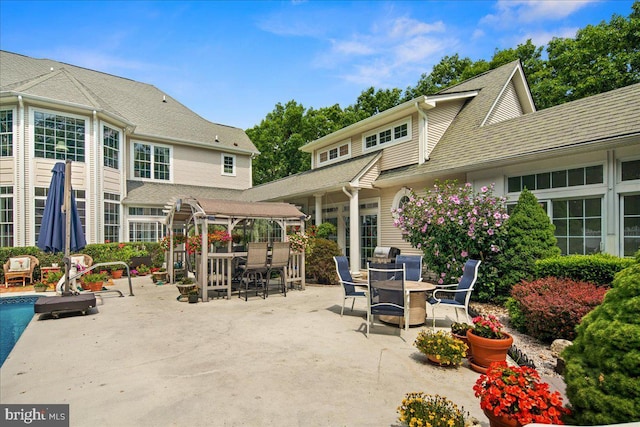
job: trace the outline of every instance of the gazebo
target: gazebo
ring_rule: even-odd
[[[244,245],[251,241],[286,241],[288,232],[292,230],[304,232],[304,227],[307,216],[292,204],[271,202],[248,202],[217,199],[205,199],[189,197],[173,198],[165,207],[167,231],[169,244],[167,251],[167,272],[174,283],[177,270],[191,265],[204,302],[208,301],[210,291],[223,292],[230,298],[237,260],[247,254]],[[304,251],[300,253],[292,252],[289,265],[286,271],[287,286],[293,283],[299,283],[301,288],[305,288]],[[199,236],[201,251],[195,254],[195,262],[190,265],[184,243],[175,245],[175,235],[179,229],[184,236]],[[211,244],[208,237],[211,226],[225,230],[232,238],[222,245]]]

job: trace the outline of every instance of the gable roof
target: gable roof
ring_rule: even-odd
[[[21,96],[36,101],[62,104],[72,108],[98,112],[134,130],[131,135],[169,141],[176,143],[219,149],[226,151],[258,154],[257,149],[242,129],[210,122],[195,113],[173,98],[152,85],[80,67],[47,59],[37,59],[5,51],[0,51],[0,98]]]
[[[640,134],[640,83],[545,109],[491,125],[480,126],[455,120],[433,151],[430,161],[422,164],[382,172],[376,184],[411,176],[481,169],[500,163],[519,161],[526,158],[537,158],[554,155],[561,149],[590,149],[595,143],[623,143],[629,137],[637,138]]]

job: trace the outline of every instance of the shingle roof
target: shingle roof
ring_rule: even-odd
[[[608,139],[640,134],[640,83],[531,113],[498,123],[479,127],[493,102],[480,96],[495,92],[499,84],[498,79],[481,88],[479,95],[465,106],[433,150],[429,161],[421,165],[414,165],[383,172],[377,182],[422,174],[435,174],[457,170],[471,170],[475,168],[486,168],[491,163],[508,161],[526,156],[532,156],[559,149],[578,146]]]
[[[153,182],[133,181],[127,181],[127,197],[121,202],[125,205],[150,206],[164,205],[172,199],[183,197],[210,199],[238,199],[243,191],[239,190],[188,185],[172,184],[166,184]]]
[[[53,101],[74,104],[80,107],[106,113],[124,122],[135,126],[134,135],[163,138],[185,143],[192,143],[235,151],[259,152],[242,129],[210,122],[193,112],[173,98],[152,85],[47,59],[36,59],[5,51],[0,51],[0,90],[3,96],[19,94],[28,97],[49,99]],[[219,142],[214,141],[217,135]]]
[[[242,196],[243,200],[255,201],[262,200],[278,200],[285,197],[289,198],[304,194],[307,195],[312,193],[339,189],[343,186],[348,184],[362,172],[364,168],[378,156],[380,152],[372,153],[324,167],[307,171],[261,185],[245,190]]]

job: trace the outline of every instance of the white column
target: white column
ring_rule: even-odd
[[[323,194],[314,194],[315,200],[315,225],[318,226],[322,223],[322,198]]]
[[[350,207],[350,269],[352,274],[359,274],[360,270],[360,249],[359,204],[359,188],[351,188]]]

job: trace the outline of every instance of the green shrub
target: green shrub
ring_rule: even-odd
[[[533,280],[536,271],[535,260],[561,255],[554,232],[555,228],[551,222],[546,212],[541,206],[535,196],[525,188],[521,193],[518,201],[505,225],[507,237],[504,251],[500,256],[500,269],[501,273],[497,293],[501,295],[509,295],[512,286],[523,280]]]
[[[316,237],[321,238],[328,239],[333,236],[337,236],[337,228],[333,224],[326,222],[319,225],[316,230]]]
[[[313,238],[306,250],[305,261],[306,275],[314,280],[318,283],[325,284],[336,284],[338,281],[333,256],[338,256],[342,254],[340,249],[337,243],[327,239],[319,238]]]
[[[565,381],[567,386],[566,393],[572,407],[573,416],[567,421],[572,424],[588,425],[621,423],[640,420],[640,315],[640,264],[635,264],[616,275],[612,289],[608,291],[602,304],[587,315],[577,329],[577,337],[572,345],[562,353],[566,361]]]
[[[602,302],[606,289],[587,282],[578,282],[568,279],[550,277],[529,282],[524,281],[514,286],[512,290],[512,299],[508,306],[511,319],[515,319],[514,326],[531,336],[545,342],[549,342],[561,338],[570,340],[575,337],[575,328],[586,314]]]
[[[602,253],[604,254],[559,256],[536,261],[536,278],[551,277],[562,277],[571,279],[577,281],[584,281],[600,285],[610,285],[612,282],[616,273],[634,264],[635,261],[631,258],[622,258]]]

